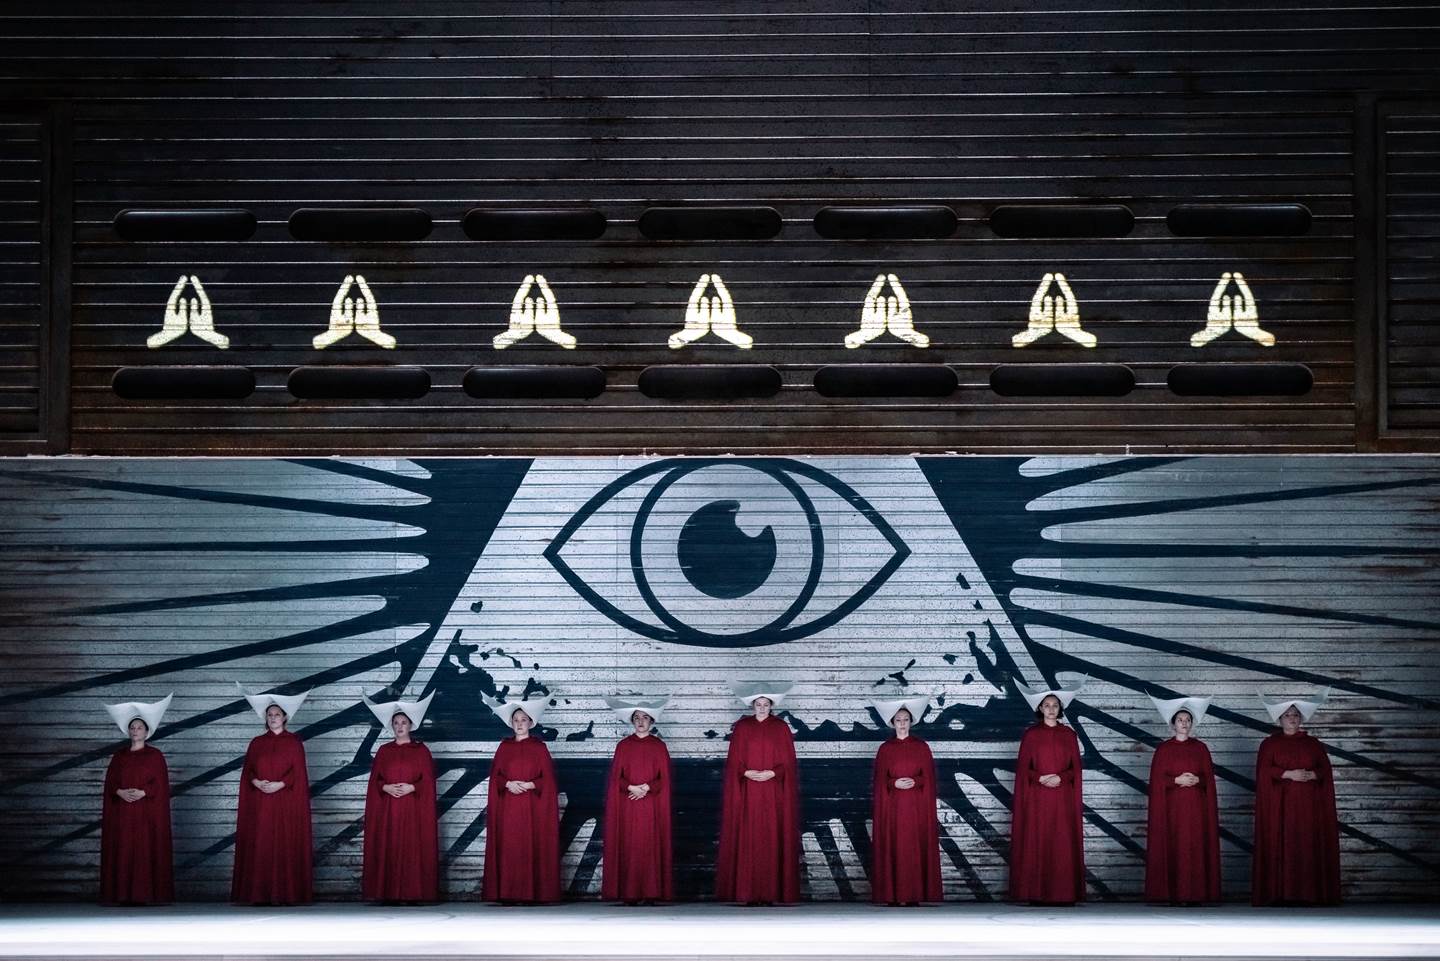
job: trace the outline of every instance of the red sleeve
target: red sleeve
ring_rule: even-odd
[[[1147,900],[1158,901],[1169,900],[1170,894],[1168,883],[1169,871],[1168,822],[1167,799],[1171,788],[1175,787],[1168,760],[1170,741],[1165,741],[1158,745],[1152,758],[1148,792],[1146,848],[1146,877],[1145,892]]]
[[[1016,764],[1015,789],[1017,801],[1022,792],[1022,785],[1033,786],[1039,783],[1038,779],[1043,772],[1036,771],[1036,765],[1033,733],[1035,728],[1031,727],[1022,735]]]
[[[1257,756],[1257,769],[1256,773],[1257,787],[1260,781],[1264,781],[1276,786],[1282,782],[1285,769],[1276,758],[1272,740],[1267,737],[1262,743]]]
[[[927,832],[927,900],[939,900],[943,899],[943,887],[940,871],[939,846],[939,826],[937,810],[937,780],[933,753],[926,742],[916,741],[923,752],[922,775],[916,779],[918,788],[924,791]]]
[[[1078,798],[1081,781],[1081,762],[1078,737],[1072,728],[1064,728],[1069,732],[1069,736],[1066,740],[1067,756],[1065,765],[1060,771],[1052,772],[1060,775],[1062,783],[1075,786]]]
[[[122,754],[118,753],[112,756],[107,768],[104,784],[103,793],[104,808],[108,808],[111,803],[119,800],[115,793],[124,785],[119,784],[118,769]]]
[[[247,748],[242,767],[241,776],[241,796],[243,797],[247,787],[253,789],[252,781],[258,776],[255,767],[255,755],[257,748],[257,739],[252,739]]]
[[[735,874],[739,853],[741,796],[749,727],[743,718],[733,724],[725,763],[722,784],[720,842],[716,867],[716,899],[724,901],[735,900]]]
[[[1317,779],[1317,785],[1333,789],[1333,771],[1328,754],[1316,741],[1317,753],[1316,763],[1312,769]]]
[[[779,753],[783,767],[783,775],[777,771],[777,779],[783,777],[784,788],[788,801],[785,810],[785,821],[781,826],[784,857],[782,864],[783,895],[787,902],[799,901],[799,879],[801,866],[800,843],[800,791],[793,735],[787,722],[776,717],[773,721],[777,726],[777,733],[772,735],[780,740]]]

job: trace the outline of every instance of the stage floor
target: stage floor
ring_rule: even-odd
[[[1440,958],[1440,906],[1361,906],[1336,909],[1255,909],[1243,906],[1181,910],[1132,905],[1083,905],[1069,910],[969,903],[907,909],[886,909],[863,904],[812,904],[783,908],[745,908],[707,904],[638,908],[576,903],[547,907],[504,907],[463,903],[404,909],[353,904],[271,909],[200,905],[122,910],[75,905],[0,905],[0,959],[186,958],[191,959],[448,959],[595,959],[599,961],[640,961],[801,958],[1124,959],[1251,959]]]

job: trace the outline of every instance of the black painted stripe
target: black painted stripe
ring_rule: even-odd
[[[496,209],[476,208],[468,211],[463,220],[463,230],[472,240],[487,241],[554,240],[591,240],[600,238],[607,229],[607,219],[602,211],[592,208],[542,209]]]
[[[186,365],[182,366],[149,366],[123,367],[117,370],[112,379],[112,389],[116,395],[126,399],[245,399],[253,393],[256,385],[255,376],[249,368],[241,366]]]
[[[958,222],[956,215],[950,207],[938,205],[919,206],[867,207],[832,206],[819,209],[814,218],[814,226],[817,233],[829,239],[937,239],[949,237],[955,232]]]
[[[639,391],[647,397],[671,400],[729,400],[767,398],[778,394],[783,384],[778,370],[768,365],[658,365],[645,368],[639,376]]]
[[[430,388],[430,375],[424,368],[407,366],[368,366],[354,367],[332,366],[306,366],[293,369],[286,383],[291,394],[300,399],[413,399],[425,396]]]
[[[464,375],[463,388],[469,396],[479,399],[593,399],[603,393],[606,387],[605,371],[597,367],[573,365],[560,366],[473,367]]]
[[[652,240],[758,240],[771,239],[780,233],[782,225],[780,214],[774,209],[766,206],[741,206],[719,207],[686,206],[682,207],[651,207],[643,211],[638,220],[638,228],[643,235]]]
[[[1179,236],[1297,236],[1309,233],[1312,222],[1311,210],[1301,204],[1268,203],[1264,204],[1185,204],[1173,208],[1167,216],[1167,226],[1172,233]]]
[[[1058,363],[1054,364],[1005,364],[992,369],[990,377],[991,390],[1002,396],[1021,397],[1054,396],[1096,396],[1115,397],[1124,396],[1134,389],[1136,381],[1133,371],[1126,365],[1105,363]]]
[[[249,239],[256,230],[257,220],[249,210],[239,208],[170,210],[130,208],[120,212],[114,217],[113,225],[117,234],[124,239],[134,241],[237,241]]]
[[[1296,396],[1308,393],[1313,388],[1313,374],[1309,367],[1298,363],[1186,363],[1171,368],[1167,376],[1167,384],[1172,392],[1181,396]]]
[[[1066,205],[1008,205],[995,208],[990,215],[989,224],[996,235],[1009,238],[1079,238],[1120,237],[1128,235],[1133,230],[1135,219],[1129,208],[1122,205]]]
[[[943,364],[848,364],[826,366],[819,369],[814,376],[814,385],[817,392],[826,397],[944,397],[953,393],[958,385],[958,379],[953,369]]]
[[[315,208],[296,209],[289,218],[290,233],[295,239],[308,241],[345,242],[384,241],[398,242],[419,240],[428,236],[432,228],[432,219],[426,211],[416,208]]]

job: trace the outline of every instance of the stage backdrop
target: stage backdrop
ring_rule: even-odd
[[[865,458],[300,460],[0,460],[3,773],[0,777],[0,884],[4,897],[94,898],[101,775],[120,740],[101,703],[176,695],[157,742],[172,766],[179,889],[187,899],[223,899],[228,891],[238,764],[261,725],[234,688],[313,692],[293,721],[309,752],[321,898],[357,897],[364,783],[381,733],[361,697],[436,692],[421,734],[440,762],[444,885],[450,899],[473,899],[482,868],[487,762],[504,730],[488,708],[506,695],[544,695],[554,704],[543,731],[560,766],[565,886],[573,898],[599,891],[601,780],[621,725],[601,708],[606,693],[674,696],[662,732],[677,760],[677,862],[685,898],[710,896],[720,768],[736,706],[728,682],[776,677],[796,683],[784,710],[801,755],[807,897],[854,900],[868,895],[869,763],[885,732],[866,700],[900,690],[934,697],[919,731],[938,755],[946,896],[987,901],[1004,895],[1014,752],[1030,716],[1014,685],[1091,679],[1070,713],[1084,748],[1088,881],[1094,899],[1132,899],[1141,890],[1145,785],[1152,748],[1166,733],[1145,695],[1213,694],[1217,702],[1199,731],[1219,763],[1226,895],[1247,895],[1254,751],[1269,727],[1256,695],[1333,693],[1309,728],[1331,746],[1340,807],[1345,893],[1351,899],[1429,899],[1440,889],[1436,640],[1440,640],[1440,458],[1274,456],[1217,458]]]

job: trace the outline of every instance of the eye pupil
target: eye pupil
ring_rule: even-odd
[[[734,599],[750,594],[765,583],[774,569],[777,557],[776,537],[770,525],[754,536],[747,535],[736,523],[741,504],[735,500],[720,500],[705,505],[694,512],[683,525],[677,544],[678,560],[683,573],[692,586],[708,596],[723,599]]]

